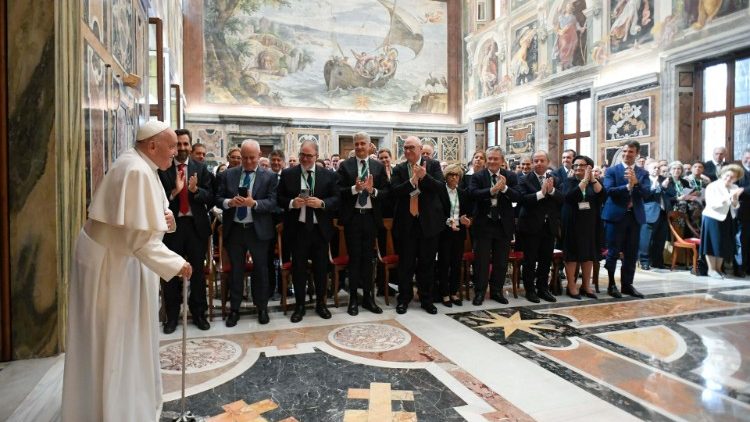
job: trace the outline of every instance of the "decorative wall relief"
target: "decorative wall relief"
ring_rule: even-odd
[[[651,136],[651,98],[647,97],[623,103],[610,105],[604,108],[606,127],[606,137],[607,141],[623,140],[625,139],[647,137]]]
[[[673,15],[682,17],[680,26],[684,28],[689,27],[696,30],[699,30],[716,19],[748,8],[749,0],[673,0]]]
[[[148,90],[149,86],[148,61],[148,42],[149,38],[148,31],[148,17],[140,0],[133,0],[134,4],[135,20],[135,68],[134,72],[141,78],[141,96],[136,103],[138,123],[139,125],[145,123],[148,118],[149,110],[148,100],[149,96]]]
[[[439,139],[440,145],[439,151],[441,151],[442,159],[443,161],[454,162],[461,160],[460,149],[460,136],[446,136]]]
[[[111,51],[114,57],[127,73],[134,71],[134,57],[135,49],[134,34],[133,5],[132,0],[111,0],[112,14],[112,40]]]
[[[611,51],[614,53],[626,50],[638,44],[639,45],[654,40],[651,31],[654,25],[654,0],[610,0],[609,17],[610,27],[609,31],[610,45]]]
[[[86,204],[88,205],[93,194],[103,178],[109,158],[105,150],[108,138],[108,103],[106,83],[106,75],[104,62],[97,52],[86,41],[83,52],[84,56],[83,82],[84,92],[84,98],[83,102],[84,112],[86,154],[86,184],[87,188],[86,197]]]
[[[514,86],[522,85],[533,81],[538,76],[538,38],[537,33],[538,23],[534,21],[516,28],[513,32],[513,39],[511,47],[510,73]]]
[[[520,156],[533,153],[535,149],[535,138],[536,134],[535,127],[535,116],[509,121],[504,122],[505,132],[506,160],[510,162],[519,160]]]
[[[109,33],[110,27],[109,22],[111,2],[103,0],[83,0],[83,19],[96,37],[103,45],[107,46],[109,42]]]
[[[554,42],[548,42],[551,53],[551,64],[550,68],[552,73],[563,71],[575,66],[585,65],[588,55],[587,46],[587,18],[583,11],[587,8],[587,0],[553,0],[547,19],[548,29],[552,32]]]
[[[209,103],[406,112],[447,113],[447,3],[427,0],[413,0],[408,3],[383,0],[351,0],[343,6],[333,0],[269,2],[251,1],[241,3],[205,0],[204,40],[205,46],[204,68],[205,97]]]

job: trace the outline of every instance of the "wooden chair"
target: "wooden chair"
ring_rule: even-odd
[[[347,269],[349,263],[349,259],[344,232],[344,227],[338,224],[338,219],[334,219],[333,222],[334,227],[338,230],[338,254],[335,258],[332,255],[330,244],[328,254],[330,263],[333,267],[333,294],[335,307],[339,307],[339,295],[338,295],[340,283],[340,273],[346,269]]]
[[[470,300],[470,290],[468,287],[468,282],[471,278],[471,266],[475,258],[472,246],[472,242],[469,229],[467,233],[464,244],[464,251],[462,257],[460,273],[459,292],[459,297],[463,300]]]
[[[383,289],[386,306],[389,305],[389,278],[390,270],[398,268],[399,256],[394,251],[392,234],[393,218],[384,218],[383,223],[386,230],[386,248],[384,255],[379,246],[376,241],[376,243],[379,268],[382,268],[384,284]]]
[[[214,309],[213,304],[216,279],[216,265],[212,235],[210,235],[207,242],[206,256],[204,266],[204,273],[207,286],[208,295],[207,300],[209,321],[213,321],[213,311]],[[214,230],[214,226],[212,226],[212,234]]]
[[[603,247],[600,251],[598,258],[594,260],[593,264],[592,277],[592,281],[595,287],[595,292],[600,294],[599,282],[599,278],[601,262],[602,259],[606,259],[606,256],[609,250]]]
[[[222,319],[225,319],[227,314],[226,305],[228,294],[228,284],[232,268],[228,255],[224,249],[223,240],[223,234],[222,225],[218,225],[216,229],[218,233],[219,264],[216,271],[219,275],[221,281],[220,285],[221,305]],[[249,255],[246,255],[245,268],[244,267],[243,280],[245,280],[252,272],[253,268],[253,264]]]
[[[560,266],[563,265],[563,252],[558,249],[554,249],[552,259],[552,265],[550,285],[551,290],[553,294],[560,295],[562,292],[560,280],[559,271]]]
[[[668,213],[668,220],[669,228],[671,233],[673,246],[671,270],[673,271],[676,264],[677,256],[677,252],[679,249],[688,250],[692,253],[692,271],[697,276],[698,272],[697,266],[698,250],[702,240],[698,237],[693,237],[684,239],[678,232],[676,228],[680,221],[684,221],[689,228],[695,233],[694,229],[690,224],[685,213],[677,211],[672,211]]]
[[[512,290],[514,298],[518,298],[518,292],[520,281],[520,268],[523,261],[524,257],[523,251],[519,251],[514,249],[510,249],[509,254],[508,261],[511,266],[512,270],[511,280],[512,282]]]

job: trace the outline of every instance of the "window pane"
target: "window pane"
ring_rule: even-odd
[[[564,125],[563,130],[564,134],[577,133],[576,127],[577,101],[573,101],[564,104]]]
[[[713,157],[713,149],[720,146],[725,146],[726,132],[726,125],[724,115],[719,117],[711,118],[703,121],[702,130],[703,156],[703,161],[711,160]]]
[[[703,111],[708,112],[726,110],[727,65],[726,63],[722,63],[707,68],[704,70],[703,93]]]
[[[565,150],[568,149],[576,150],[577,152],[577,147],[576,143],[577,139],[575,138],[571,139],[568,139],[564,141],[563,149]]]
[[[595,159],[592,154],[592,145],[591,138],[589,137],[582,137],[584,138],[580,138],[580,145],[579,149],[578,154],[586,156]]]
[[[582,132],[591,131],[591,98],[580,99],[580,131]]]
[[[736,114],[734,122],[734,160],[741,160],[743,152],[748,149],[750,149],[750,113],[743,114],[737,115]]]
[[[487,144],[488,146],[492,146],[496,145],[496,122],[492,121],[494,122],[489,122],[487,125]]]
[[[750,57],[743,60],[736,61],[735,68],[735,107],[750,105]]]

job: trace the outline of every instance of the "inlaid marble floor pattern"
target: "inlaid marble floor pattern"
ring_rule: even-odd
[[[750,421],[750,282],[743,279],[716,280],[694,277],[685,272],[659,273],[638,272],[636,283],[647,299],[613,299],[601,293],[598,300],[576,300],[558,296],[559,303],[534,305],[518,297],[505,306],[487,300],[483,306],[439,307],[440,315],[428,315],[413,303],[406,315],[397,315],[391,306],[381,316],[363,312],[355,318],[345,314],[346,307],[332,308],[333,319],[323,321],[310,311],[301,324],[292,324],[280,313],[272,314],[272,323],[261,327],[254,318],[246,315],[234,329],[226,329],[218,318],[207,333],[188,326],[187,406],[200,420],[221,421],[487,421],[644,420],[667,421]],[[162,421],[170,420],[180,410],[181,331],[163,338],[161,353],[165,400]]]

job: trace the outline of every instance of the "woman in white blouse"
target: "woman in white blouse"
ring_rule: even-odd
[[[708,275],[714,278],[723,278],[721,271],[723,261],[731,259],[734,254],[734,239],[733,218],[736,214],[739,204],[738,200],[743,189],[733,184],[744,176],[744,171],[741,166],[733,164],[722,167],[718,179],[707,186],[705,190],[705,197],[706,205],[703,211],[701,234],[700,254],[705,255],[709,270]]]

